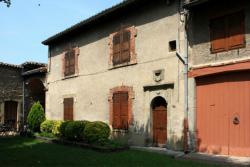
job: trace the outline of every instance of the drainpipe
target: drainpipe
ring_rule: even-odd
[[[187,153],[189,152],[189,128],[188,124],[189,118],[188,120],[189,113],[188,115],[189,110],[188,103],[188,45],[187,30],[187,26],[188,12],[185,8],[184,13],[184,49],[183,54],[185,63],[184,66],[184,96],[185,100],[184,105],[184,113],[185,111],[184,118],[184,152]]]
[[[22,130],[24,130],[24,124],[25,122],[24,117],[25,103],[25,83],[24,78],[23,76],[22,89],[22,96],[23,94],[22,99],[23,104],[22,107]],[[24,72],[24,68],[22,66],[22,74]]]
[[[184,67],[184,119],[183,124],[184,128],[183,132],[184,140],[184,153],[188,153],[189,151],[189,135],[188,118],[188,47],[187,30],[187,26],[188,12],[185,8],[183,12],[180,13],[185,17],[180,21],[184,24],[184,47],[182,55],[181,54],[177,52],[176,54],[180,61],[183,63]]]

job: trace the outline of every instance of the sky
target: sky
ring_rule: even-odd
[[[26,61],[34,61],[47,63],[48,52],[48,48],[41,43],[42,41],[55,34],[62,31],[71,26],[97,13],[122,1],[123,0],[11,0],[12,4],[8,9],[4,3],[0,3],[0,62],[15,64],[20,64]]]

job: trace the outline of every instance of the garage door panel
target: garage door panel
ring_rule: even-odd
[[[232,73],[210,76],[196,79],[197,89],[196,91],[197,95],[197,113],[196,117],[197,127],[197,135],[198,141],[197,143],[198,151],[203,152],[214,154],[226,154],[242,156],[250,156],[250,129],[250,77],[249,72],[239,72],[235,73]],[[235,117],[239,117],[240,121],[239,125],[235,125],[233,121]]]

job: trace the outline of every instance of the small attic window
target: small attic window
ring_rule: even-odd
[[[169,51],[171,52],[176,51],[176,40],[172,40],[174,41],[170,41],[169,44]]]

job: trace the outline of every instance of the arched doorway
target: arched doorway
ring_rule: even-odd
[[[30,99],[29,100],[29,109],[33,103],[37,101],[41,102],[40,103],[43,107],[45,110],[45,88],[42,81],[40,79],[36,78],[29,80],[28,85],[28,90]]]
[[[167,140],[167,104],[166,100],[162,97],[158,96],[153,99],[151,103],[152,112],[153,120],[153,141],[154,145],[158,146],[165,145]]]

